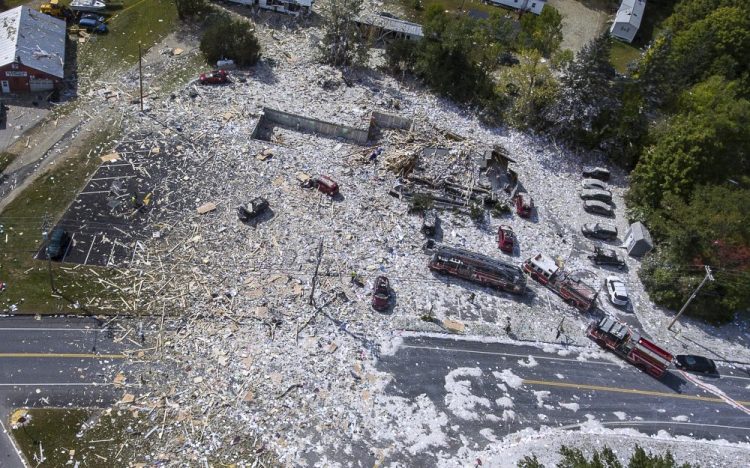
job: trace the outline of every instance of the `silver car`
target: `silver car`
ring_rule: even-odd
[[[611,206],[607,203],[595,200],[585,200],[584,203],[584,210],[590,213],[597,214],[610,217],[614,216],[614,212]]]
[[[584,189],[580,195],[580,198],[586,200],[597,200],[605,202],[610,202],[612,198],[611,192],[607,190],[595,189]]]

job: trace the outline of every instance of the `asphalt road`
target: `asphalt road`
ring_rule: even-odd
[[[407,337],[394,355],[381,357],[378,367],[394,376],[385,393],[413,400],[425,393],[438,410],[448,415],[448,422],[442,429],[447,436],[448,452],[463,446],[462,438],[483,447],[491,440],[527,427],[538,428],[542,425],[575,429],[582,424],[600,424],[608,428],[630,427],[649,434],[665,431],[673,435],[686,435],[698,438],[749,442],[750,438],[750,374],[720,365],[721,378],[685,377],[680,371],[672,370],[658,381],[634,367],[619,361],[579,355],[578,349],[569,353],[546,352],[537,347],[425,337]],[[433,463],[432,450],[426,450],[407,461],[420,464]],[[727,400],[694,384],[713,385],[725,393]]]
[[[1,317],[0,322],[0,414],[5,432],[10,412],[20,407],[108,406],[122,397],[123,390],[115,388],[112,384],[124,358],[125,344],[116,341],[115,334],[101,328],[96,319],[76,318],[44,318],[36,321],[33,317]],[[6,434],[0,436],[0,466],[12,468],[23,466]]]

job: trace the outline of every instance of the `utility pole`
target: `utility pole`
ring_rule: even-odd
[[[697,295],[700,290],[708,280],[714,281],[711,270],[709,266],[705,266],[706,275],[702,281],[694,291],[688,299],[681,309],[668,326],[667,329],[671,330],[673,326],[678,319],[683,313],[691,302]]]
[[[143,90],[142,67],[142,47],[140,41],[139,44],[139,73],[140,95],[140,111],[143,112]]]
[[[49,240],[49,215],[45,212],[43,220],[42,232],[44,249],[45,254],[47,258],[48,268],[48,272],[50,284],[51,291],[53,294],[56,293],[53,276],[51,264],[51,258],[49,253],[47,249],[47,244]]]

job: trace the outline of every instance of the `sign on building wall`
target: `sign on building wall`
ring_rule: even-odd
[[[5,74],[6,77],[25,77],[27,76],[27,72],[25,71],[6,71]]]

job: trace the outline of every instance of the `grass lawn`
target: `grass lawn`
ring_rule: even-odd
[[[154,451],[158,453],[161,442],[159,436],[161,424],[151,420],[146,412],[132,409],[110,409],[106,410],[81,408],[72,409],[52,408],[42,408],[16,410],[11,418],[13,424],[23,413],[30,417],[24,425],[11,430],[19,448],[34,468],[56,468],[70,466],[106,468],[131,466],[135,463],[146,461],[145,456]],[[220,467],[253,466],[258,459],[258,466],[280,466],[271,453],[260,449],[255,444],[255,439],[245,434],[238,434],[234,440],[227,441],[216,450],[206,466]],[[185,466],[205,466],[201,463],[177,459]],[[197,417],[186,426],[200,428],[201,420]],[[39,464],[40,452],[44,454],[45,460]],[[157,414],[163,414],[163,410],[157,410]],[[153,430],[149,438],[144,436]],[[151,459],[148,466],[154,466]]]
[[[174,0],[123,0],[121,9],[113,9],[108,21],[109,34],[93,36],[86,42],[79,45],[77,52],[79,75],[90,83],[100,79],[106,80],[108,76],[118,73],[137,63],[139,54],[139,41],[145,54],[146,50],[156,44],[173,31],[177,22],[177,14]]]
[[[1,172],[10,165],[17,155],[7,152],[0,152],[0,172]]]
[[[457,13],[463,10],[468,12],[473,10],[475,12],[488,15],[493,12],[498,12],[507,14],[511,14],[512,10],[496,6],[490,5],[478,0],[419,0],[420,9],[415,9],[416,0],[386,0],[385,5],[393,5],[398,7],[398,9],[404,13],[405,19],[416,22],[420,22],[424,12],[430,5],[437,4],[442,5],[446,11],[453,13]]]
[[[641,51],[635,47],[617,40],[612,40],[612,47],[610,57],[610,61],[619,74],[627,74],[628,65],[639,58]]]
[[[153,425],[143,413],[124,410],[38,408],[16,411],[11,419],[16,419],[21,412],[27,413],[30,418],[25,424],[11,431],[21,451],[32,466],[53,468],[71,466],[78,461],[80,467],[103,467],[126,466],[141,454],[143,434]],[[44,454],[44,461],[40,463],[40,453]],[[88,429],[82,428],[85,422]]]
[[[108,298],[108,293],[93,278],[92,269],[100,276],[107,276],[107,271],[103,268],[77,267],[52,262],[52,271],[56,286],[66,297],[52,296],[47,262],[33,259],[42,244],[42,227],[45,214],[49,217],[51,227],[74,199],[79,190],[101,162],[99,156],[103,150],[109,149],[109,143],[116,135],[115,128],[106,128],[95,133],[89,139],[79,143],[77,156],[55,164],[55,168],[37,179],[0,213],[0,224],[3,228],[0,237],[0,281],[8,283],[7,291],[0,293],[0,312],[16,303],[19,313],[34,313],[47,314],[81,312],[86,311],[73,308],[70,299],[81,302],[86,310],[95,311],[98,304],[94,298]]]

